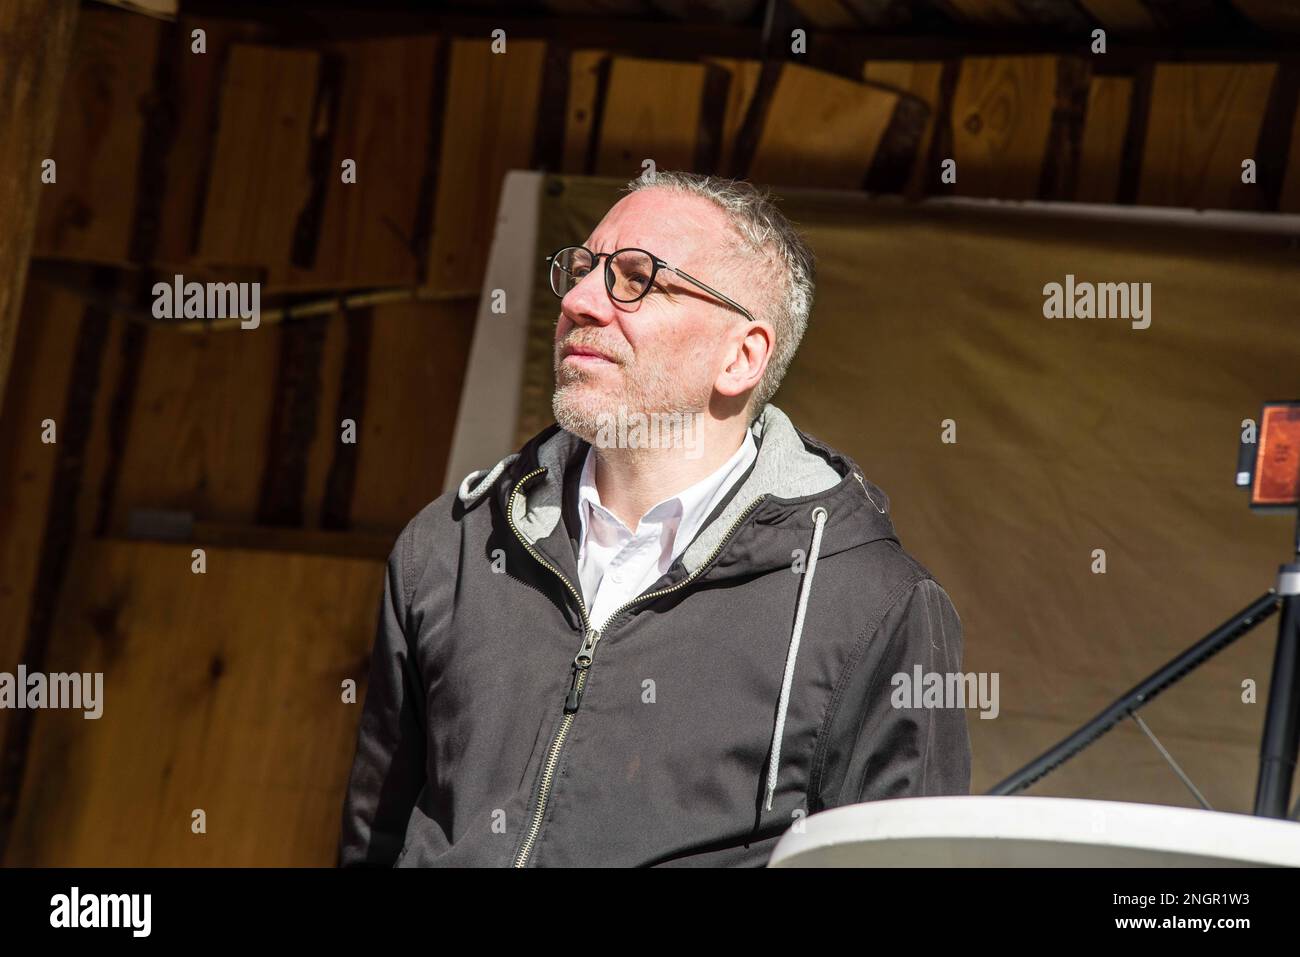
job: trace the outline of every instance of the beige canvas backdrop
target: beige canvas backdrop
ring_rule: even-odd
[[[817,298],[808,334],[776,402],[802,428],[850,454],[888,494],[901,541],[947,588],[964,623],[966,671],[997,672],[1001,713],[992,720],[967,712],[974,752],[973,791],[981,793],[1071,731],[1131,685],[1274,585],[1277,565],[1287,558],[1294,523],[1287,517],[1252,513],[1233,483],[1239,427],[1267,399],[1300,397],[1300,243],[1293,237],[1016,212],[1003,205],[980,209],[909,205],[853,194],[788,192],[780,205],[810,240],[818,259]],[[1276,616],[1144,709],[1141,714],[1217,810],[1248,811],[1253,803],[1258,751],[1276,631]],[[1132,720],[1124,723],[1027,793],[1195,806],[1195,801]],[[1121,320],[1044,319],[1042,287],[1069,274],[1081,281],[1152,283],[1152,322],[1144,331]],[[583,240],[618,196],[622,180],[554,176],[544,185],[537,255]],[[558,308],[538,268],[517,437],[522,441],[550,422],[551,345]],[[943,420],[956,422],[956,443],[941,442]],[[1094,549],[1105,549],[1106,573],[1094,574]],[[1242,702],[1247,680],[1258,686],[1256,703]]]

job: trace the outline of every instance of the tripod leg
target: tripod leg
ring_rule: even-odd
[[[1255,815],[1282,819],[1286,817],[1292,779],[1300,750],[1300,563],[1282,566],[1278,592],[1283,598],[1282,609],[1265,721],[1255,808]]]

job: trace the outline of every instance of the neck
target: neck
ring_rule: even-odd
[[[689,447],[682,445],[663,448],[624,448],[595,446],[595,483],[602,504],[630,529],[635,529],[642,516],[657,503],[693,485],[719,469],[740,447],[746,431],[743,415],[721,422],[706,415]]]

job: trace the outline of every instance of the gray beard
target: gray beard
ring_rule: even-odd
[[[597,428],[596,416],[586,414],[571,403],[565,401],[568,386],[557,386],[552,396],[552,407],[554,418],[561,428],[589,442],[594,442]]]

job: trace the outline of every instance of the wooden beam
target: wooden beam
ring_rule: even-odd
[[[762,26],[593,16],[562,18],[499,12],[473,14],[438,12],[429,9],[385,10],[380,16],[361,1],[325,10],[307,0],[287,0],[273,5],[253,0],[185,0],[186,15],[259,22],[300,46],[329,39],[350,41],[365,37],[406,36],[431,32],[479,39],[500,28],[512,39],[561,40],[572,49],[601,49],[618,56],[663,57],[668,50],[679,61],[703,57],[755,58],[764,54]],[[1044,29],[1040,24],[1053,15],[1051,0],[1016,0],[1015,22],[977,31],[936,21],[943,0],[928,0],[926,17],[905,32],[909,18],[886,31],[812,30],[806,64],[824,69],[828,53],[835,59],[947,59],[964,56],[1000,56],[1054,53],[1077,55],[1087,47],[1088,31]],[[1114,44],[1106,56],[1109,64],[1130,68],[1134,63],[1168,56],[1191,60],[1212,58],[1234,60],[1295,58],[1294,44],[1287,34],[1271,35],[1255,29],[1233,29],[1213,20],[1214,0],[1186,0],[1176,15],[1200,28],[1193,36],[1180,33],[1177,41],[1144,31],[1140,43]],[[1119,17],[1136,18],[1120,0],[1075,0],[1078,12],[1100,20],[1091,6],[1119,9]],[[797,26],[808,25],[788,4],[777,4],[777,10],[791,9]],[[854,10],[884,0],[850,0]],[[775,49],[788,52],[788,41],[776,43]],[[775,33],[783,39],[789,35],[780,28]],[[1004,3],[999,8],[1007,14],[1012,8]],[[958,0],[966,5],[979,0]]]
[[[0,210],[5,213],[0,235],[0,403],[11,361],[41,189],[41,161],[48,157],[54,133],[61,86],[71,51],[78,6],[77,0],[9,0],[0,7],[0,49],[6,51],[0,62],[0,171]]]

